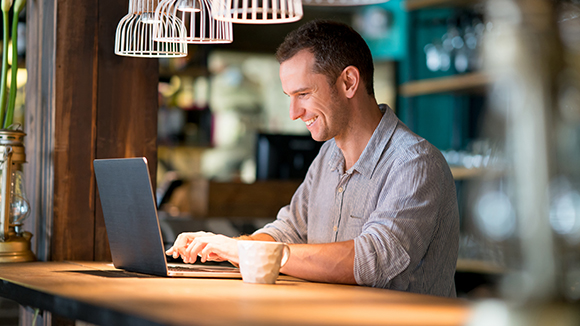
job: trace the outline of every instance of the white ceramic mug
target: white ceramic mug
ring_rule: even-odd
[[[243,281],[249,283],[255,283],[274,284],[279,274],[279,270],[287,261],[290,255],[290,250],[287,244],[279,242],[260,241],[244,240],[238,240],[239,266]]]

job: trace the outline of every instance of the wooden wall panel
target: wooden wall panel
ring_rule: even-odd
[[[124,1],[122,6],[117,0],[99,0],[99,31],[98,54],[99,59],[98,72],[98,93],[96,158],[138,157],[144,156],[148,159],[152,181],[156,181],[157,142],[158,77],[159,73],[158,60],[154,59],[123,57],[114,54],[114,39],[117,23],[128,11],[128,1]],[[95,223],[95,260],[111,260],[100,204],[97,198],[97,211]]]
[[[91,172],[91,162],[94,157],[96,101],[94,94],[96,78],[94,67],[97,63],[95,38],[97,34],[98,0],[62,0],[57,3],[55,93],[55,133],[54,156],[54,217],[51,247],[52,260],[93,260],[94,222],[94,178]]]
[[[30,163],[27,168],[32,187],[33,223],[42,236],[37,238],[40,243],[36,247],[46,252],[38,257],[44,260],[111,260],[96,188],[92,160],[98,158],[146,156],[150,163],[152,180],[155,180],[156,152],[158,61],[154,59],[142,59],[122,57],[114,55],[114,40],[117,23],[128,11],[128,1],[99,0],[29,0],[28,11],[35,22],[30,24],[28,69],[32,71],[27,104],[36,106],[27,108],[27,125],[31,128],[26,145]]]

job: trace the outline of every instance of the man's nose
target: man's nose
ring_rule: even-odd
[[[290,118],[293,120],[295,120],[299,118],[304,115],[304,111],[305,111],[296,101],[292,99],[290,103]]]

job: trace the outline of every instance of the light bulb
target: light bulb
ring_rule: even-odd
[[[177,5],[177,9],[184,12],[199,12],[201,11],[201,7],[198,1],[199,0],[179,0],[179,1]]]
[[[18,170],[12,172],[11,181],[10,214],[11,224],[16,225],[22,224],[25,218],[29,215],[30,207],[25,193],[24,186],[23,173]]]
[[[159,23],[159,20],[155,20],[154,13],[150,12],[145,12],[141,13],[139,18],[142,23],[149,24]]]

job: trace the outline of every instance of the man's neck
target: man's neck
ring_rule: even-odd
[[[369,98],[369,100],[354,108],[352,118],[349,122],[348,129],[341,138],[335,138],[336,143],[342,152],[345,159],[345,171],[349,169],[357,162],[372,136],[382,117],[382,112],[380,112],[379,108],[374,98]]]

